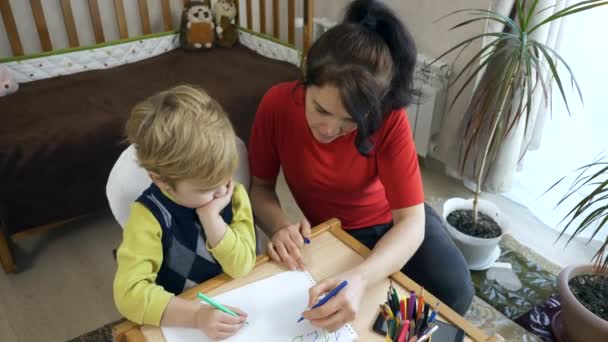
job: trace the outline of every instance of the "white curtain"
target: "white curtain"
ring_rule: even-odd
[[[608,95],[608,67],[605,62],[608,57],[608,7],[604,6],[573,15],[554,24],[547,32],[547,38],[557,49],[572,69],[581,87],[584,99],[582,106],[576,90],[571,87],[569,76],[562,79],[572,115],[569,116],[557,86],[553,85],[553,116],[541,115],[530,138],[529,149],[515,174],[512,189],[504,195],[529,208],[539,219],[552,228],[561,230],[558,224],[571,207],[583,198],[584,193],[580,192],[576,194],[562,206],[554,208],[567,191],[571,182],[565,182],[545,195],[547,189],[562,177],[571,174],[576,169],[592,161],[600,155],[608,155],[608,109],[604,101]],[[606,229],[595,237],[603,241],[608,233]],[[580,236],[588,238],[593,231],[592,227]],[[560,75],[567,75],[565,67],[559,66]],[[562,1],[562,8],[567,5],[568,1]]]
[[[522,168],[521,157],[528,151],[538,149],[546,125],[550,116],[550,108],[544,100],[542,87],[538,86],[534,94],[530,126],[524,133],[524,121],[514,128],[507,137],[494,161],[488,165],[482,190],[497,193],[504,193],[512,190],[518,167]],[[450,113],[450,115],[460,116],[460,119],[447,122],[442,129],[440,140],[440,147],[443,153],[440,157],[446,166],[448,174],[462,178],[466,186],[474,190],[475,179],[474,158],[470,157],[463,175],[458,174],[461,155],[454,149],[459,149],[463,134],[463,123],[468,117],[467,113]],[[573,17],[554,21],[535,31],[530,37],[556,50],[561,51],[564,57],[572,63],[582,60],[581,54],[574,54],[573,58],[563,53],[562,45],[569,39],[576,36],[577,25],[573,20],[583,20],[588,13],[597,16],[597,8],[591,11],[573,15]],[[537,6],[536,13],[541,9],[548,8],[539,14],[535,14],[531,20],[531,27],[564,8],[581,0],[567,0],[555,2],[554,0],[540,0]],[[496,1],[491,1],[491,9],[508,15],[514,1]],[[494,32],[504,29],[501,25],[491,21],[486,28],[486,32]],[[485,139],[481,138],[472,149],[473,153],[478,152],[484,148],[487,138],[487,133]],[[540,76],[545,79],[548,84],[551,80],[546,73]],[[557,92],[553,100],[559,104],[560,98]],[[556,115],[561,115],[559,108],[555,106]],[[591,37],[601,37],[596,35],[587,35]],[[569,84],[569,78],[563,81]]]
[[[472,97],[482,77],[481,72],[474,84],[470,84],[456,103],[451,112],[444,114],[441,129],[438,140],[438,153],[437,158],[445,165],[446,173],[450,176],[459,179],[464,179],[465,185],[474,190],[473,178],[475,178],[471,169],[465,170],[464,175],[460,175],[460,150],[463,139],[463,122],[469,117],[467,111],[467,104]],[[487,9],[504,15],[509,16],[515,0],[490,0]],[[483,30],[487,33],[503,31],[504,27],[500,22],[488,20]],[[451,86],[448,93],[448,102],[449,104],[462,85],[464,77],[457,83]],[[464,57],[459,64],[454,64],[454,69],[450,77],[454,77],[461,71],[457,68],[464,66],[468,61]],[[484,38],[478,48],[482,48],[491,42],[491,39]],[[478,50],[468,52],[469,57],[473,57]],[[454,24],[463,20],[467,17],[458,17],[462,20],[454,20]],[[471,45],[470,50],[474,50],[477,43]]]

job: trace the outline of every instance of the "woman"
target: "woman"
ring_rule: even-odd
[[[268,248],[272,258],[292,269],[302,269],[304,265],[300,251],[310,234],[310,221],[314,226],[334,216],[340,219],[345,230],[372,250],[371,255],[359,265],[344,273],[322,281],[310,290],[309,306],[313,305],[320,295],[331,290],[343,280],[350,282],[340,294],[318,309],[306,311],[303,315],[316,326],[333,330],[355,319],[362,296],[368,286],[399,270],[406,274],[459,313],[464,314],[470,305],[474,292],[465,261],[447,234],[437,214],[425,204],[416,151],[404,107],[413,99],[412,82],[416,53],[413,39],[391,10],[376,1],[353,1],[347,10],[344,21],[324,34],[310,49],[303,81],[278,84],[266,93],[257,112],[250,141],[250,162],[252,177],[251,201],[257,221],[271,238]],[[281,166],[291,191],[306,217],[298,222],[290,222],[280,206],[275,190],[276,179]]]

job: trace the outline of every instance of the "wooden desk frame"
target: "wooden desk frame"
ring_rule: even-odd
[[[312,233],[312,237],[314,238],[328,231],[358,254],[365,258],[372,252],[369,249],[343,230],[339,219],[332,219],[313,228]],[[503,341],[502,337],[496,335],[489,337],[482,331],[473,325],[443,303],[440,307],[440,315],[446,321],[462,329],[468,337],[474,341],[483,342],[494,342]],[[126,320],[113,328],[113,337],[116,342],[146,342],[146,339],[141,330],[138,324]],[[196,300],[196,292],[209,292],[233,280],[225,274],[222,274],[190,289],[179,295],[179,297],[190,300]],[[418,295],[421,287],[401,272],[396,272],[389,277],[409,291],[415,291]],[[435,296],[428,292],[425,292],[425,301],[433,306],[440,302]],[[255,268],[271,261],[268,255],[257,256]]]

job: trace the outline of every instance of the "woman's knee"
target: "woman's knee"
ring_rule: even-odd
[[[461,295],[454,300],[450,306],[453,310],[457,312],[458,314],[463,315],[467,312],[471,305],[475,294],[475,289],[469,274],[468,281],[464,285],[462,289]]]
[[[467,272],[459,277],[458,286],[447,286],[444,295],[445,299],[444,303],[461,315],[464,315],[468,310],[475,294],[475,291],[470,274],[467,269]],[[456,285],[452,281],[450,285]]]

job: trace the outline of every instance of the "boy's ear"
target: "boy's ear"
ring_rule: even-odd
[[[153,183],[161,189],[167,191],[171,189],[171,187],[168,183],[163,180],[161,176],[156,173],[152,172],[149,171],[148,174],[151,179]]]

